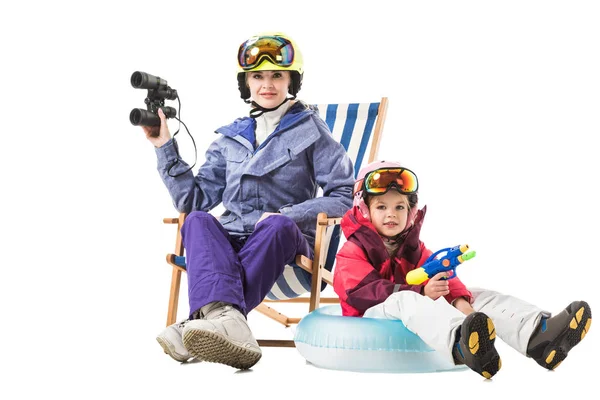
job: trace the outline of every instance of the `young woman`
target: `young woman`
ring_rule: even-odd
[[[303,78],[303,59],[298,47],[289,36],[279,33],[268,33],[251,37],[242,43],[238,52],[238,86],[243,100],[251,105],[250,116],[238,119],[216,131],[220,136],[210,146],[206,154],[206,161],[195,176],[190,172],[175,176],[189,168],[178,155],[176,142],[170,136],[164,114],[160,112],[161,128],[144,127],[147,138],[156,148],[159,172],[178,211],[190,213],[181,229],[186,255],[190,311],[188,320],[172,325],[160,334],[157,339],[167,354],[180,362],[192,358],[221,363],[242,369],[251,368],[261,358],[261,351],[246,321],[246,315],[261,302],[282,273],[285,265],[293,261],[297,253],[312,257],[317,213],[324,212],[332,216],[341,216],[352,206],[353,166],[343,147],[333,139],[327,126],[314,110],[296,99]],[[218,220],[206,212],[221,202],[227,211]],[[323,197],[315,198],[319,186],[323,191]]]

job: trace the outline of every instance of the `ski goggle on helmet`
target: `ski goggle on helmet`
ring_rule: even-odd
[[[363,198],[365,194],[373,195],[383,195],[393,188],[399,192],[406,195],[418,192],[418,178],[414,172],[396,163],[383,161],[370,164],[360,171],[354,186],[354,195],[361,192]]]
[[[285,70],[295,70],[302,74],[302,57],[291,39],[282,34],[274,33],[267,33],[269,34],[258,35],[250,38],[240,45],[238,52],[238,65],[241,71],[247,72],[251,71],[280,69]],[[262,69],[262,64],[266,64]]]

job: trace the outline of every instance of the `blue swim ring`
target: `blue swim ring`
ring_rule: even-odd
[[[329,369],[363,372],[390,372],[409,373],[446,371],[464,369],[464,366],[457,366],[439,355],[416,335],[407,329],[400,320],[348,317],[342,316],[340,305],[320,307],[304,317],[298,324],[294,338],[296,348],[307,361],[318,367]]]

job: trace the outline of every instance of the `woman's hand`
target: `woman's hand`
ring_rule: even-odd
[[[424,288],[424,295],[434,300],[438,299],[439,297],[444,296],[449,294],[449,285],[448,281],[442,278],[451,276],[451,272],[440,272],[430,279]]]
[[[154,146],[158,148],[168,142],[171,138],[171,137],[166,120],[166,117],[161,108],[158,111],[158,115],[161,121],[160,127],[156,126],[141,126],[147,138]]]

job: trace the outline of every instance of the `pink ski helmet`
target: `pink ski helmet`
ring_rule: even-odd
[[[370,220],[370,214],[369,209],[365,201],[367,195],[375,196],[384,194],[393,187],[400,193],[410,196],[414,203],[410,207],[407,223],[404,230],[411,226],[417,213],[418,191],[418,180],[415,173],[396,162],[376,161],[361,168],[358,174],[354,185],[353,194],[354,198],[353,203],[358,209],[365,219]]]

